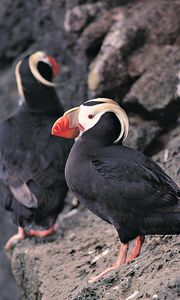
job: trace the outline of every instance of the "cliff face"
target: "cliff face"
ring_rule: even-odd
[[[180,42],[179,34],[180,26],[180,5],[179,0],[125,1],[121,0],[117,1],[51,0],[41,1],[1,0],[0,25],[1,44],[0,49],[0,98],[1,104],[0,119],[2,120],[19,105],[14,76],[12,70],[17,59],[26,53],[41,49],[46,51],[57,58],[61,66],[61,71],[58,80],[59,84],[58,91],[60,98],[66,109],[78,104],[87,99],[100,96],[113,98],[123,105],[129,116],[130,122],[130,132],[126,143],[134,148],[138,149],[153,157],[178,184],[180,153],[178,112],[180,107]],[[119,299],[138,299],[178,299],[180,295],[180,280],[178,271],[179,237],[168,237],[148,238],[144,245],[141,257],[121,269],[100,283],[89,285],[85,282],[97,267],[96,273],[112,262],[114,254],[118,252],[116,234],[111,227],[82,208],[78,208],[71,217],[64,217],[65,235],[63,239],[58,235],[43,241],[28,239],[17,245],[13,252],[11,262],[14,275],[19,285],[23,289],[25,299],[77,299]]]

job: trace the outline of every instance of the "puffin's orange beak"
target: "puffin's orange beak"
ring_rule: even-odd
[[[54,77],[58,75],[59,71],[59,65],[55,59],[53,57],[49,56],[48,55],[48,59],[51,65],[52,65],[53,75]]]
[[[80,132],[78,126],[78,117],[79,107],[76,107],[66,112],[65,113],[64,115],[55,122],[52,128],[51,133],[53,135],[66,138],[77,138]]]

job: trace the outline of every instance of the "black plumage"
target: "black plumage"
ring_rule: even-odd
[[[101,99],[98,98],[94,108],[90,106],[86,108],[86,102],[76,111],[69,113],[70,120],[72,113],[78,115],[79,128],[82,128],[82,134],[75,143],[72,148],[67,161],[65,172],[68,185],[71,190],[76,196],[88,209],[101,218],[114,226],[118,233],[121,243],[125,245],[121,251],[117,263],[112,266],[93,279],[97,279],[104,275],[108,272],[118,267],[123,263],[129,261],[139,255],[144,235],[151,234],[180,234],[180,190],[170,177],[153,161],[142,153],[122,145],[122,139],[117,143],[113,143],[117,139],[122,129],[118,118],[113,111],[114,108],[107,110],[103,113],[103,104],[99,104]],[[63,116],[55,124],[52,131],[55,134],[61,136],[66,129],[62,125]],[[134,251],[130,257],[126,259],[128,242],[136,238],[137,240]],[[101,115],[94,126],[90,127],[90,120],[86,121],[88,118],[93,120],[99,112]],[[97,107],[99,107],[99,111],[97,113]],[[68,111],[65,117],[68,117]],[[121,252],[125,251],[125,255]]]
[[[72,145],[72,141],[54,137],[50,134],[52,125],[57,118],[63,114],[63,108],[59,101],[54,87],[46,85],[37,80],[32,74],[29,65],[29,55],[22,60],[19,67],[18,74],[20,81],[21,96],[24,98],[24,102],[17,112],[6,120],[0,127],[0,176],[1,202],[6,209],[12,212],[14,222],[25,229],[27,233],[37,229],[45,230],[51,228],[55,223],[58,214],[62,211],[64,204],[64,200],[68,189],[64,176],[64,168],[68,154]],[[49,82],[53,80],[53,67],[50,63],[42,60],[49,58],[45,53],[40,52],[39,59],[36,66],[39,74]],[[10,248],[11,241],[7,244],[7,248]]]

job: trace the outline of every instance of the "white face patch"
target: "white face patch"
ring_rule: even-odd
[[[22,84],[21,79],[20,73],[19,69],[22,62],[23,61],[19,61],[16,66],[15,71],[16,81],[18,89],[18,92],[20,97],[23,103],[24,99],[24,96]]]
[[[43,78],[39,72],[37,68],[37,65],[39,61],[41,61],[47,63],[50,67],[51,65],[51,64],[46,54],[43,52],[38,51],[30,56],[29,59],[29,66],[32,73],[35,78],[40,82],[45,85],[50,86],[56,86],[56,83],[50,82]],[[18,90],[18,92],[22,102],[24,102],[24,95],[22,83],[19,69],[22,62],[22,60],[18,62],[15,69],[15,73]]]
[[[79,107],[78,122],[79,122],[80,136],[81,136],[84,131],[86,131],[96,125],[103,114],[107,112],[112,112],[116,115],[119,120],[121,126],[121,130],[119,135],[117,139],[113,142],[115,143],[119,142],[122,138],[124,141],[128,134],[129,125],[128,118],[124,110],[120,107],[118,103],[110,99],[104,98],[99,98],[87,101]]]
[[[43,61],[50,64],[50,63],[47,56],[44,52],[38,51],[36,53],[32,54],[29,58],[29,66],[32,74],[37,80],[38,81],[43,84],[47,86],[56,86],[56,83],[51,82],[42,77],[37,68],[37,65],[39,61]]]
[[[79,124],[83,126],[84,130],[85,131],[86,131],[91,128],[95,126],[99,120],[100,118],[104,113],[103,111],[101,112],[97,112],[95,111],[95,107],[91,106],[87,106],[81,105],[78,117]]]

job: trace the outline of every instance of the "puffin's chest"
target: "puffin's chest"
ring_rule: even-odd
[[[73,146],[66,164],[65,173],[66,180],[68,185],[70,189],[80,202],[84,204],[89,210],[97,215],[106,221],[110,222],[108,216],[108,204],[106,200],[102,195],[102,191],[104,184],[101,180],[101,177],[99,177],[91,161],[91,159],[86,156],[82,152],[77,150],[76,146],[77,145]]]
[[[87,194],[87,190],[89,190],[92,185],[92,168],[90,162],[83,157],[75,156],[70,154],[66,164],[65,170],[65,174],[66,180],[70,189],[74,192],[82,194]]]
[[[97,182],[95,179],[95,175],[93,166],[91,161],[91,157],[89,156],[86,148],[84,144],[78,140],[73,146],[71,150],[66,164],[65,173],[66,180],[69,187],[72,192],[79,198],[81,197],[86,199],[86,201],[93,199],[96,196],[97,192]]]

